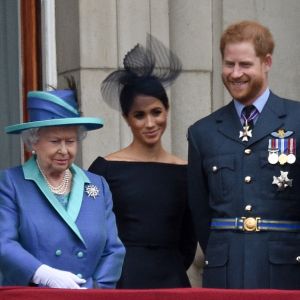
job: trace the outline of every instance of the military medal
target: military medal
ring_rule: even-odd
[[[287,163],[287,155],[283,153],[281,153],[278,158],[279,164],[281,165],[285,165],[283,164]]]
[[[242,141],[248,141],[251,136],[252,138],[252,131],[248,125],[247,126],[247,121],[245,126],[243,126],[243,131],[240,131],[239,138],[242,138]]]
[[[272,184],[277,185],[279,191],[283,191],[284,189],[288,187],[292,187],[292,183],[293,179],[289,179],[288,176],[288,172],[286,172],[280,171],[280,176],[276,177],[277,176],[273,176],[273,180]]]
[[[278,158],[278,153],[276,152],[271,152],[273,153],[269,153],[268,160],[269,163],[272,164],[277,164],[279,159]]]
[[[296,160],[296,156],[294,154],[290,153],[289,155],[288,153],[287,159],[287,163],[290,164],[294,164]]]
[[[287,162],[287,139],[281,138],[279,140],[279,147],[281,155],[280,153],[279,158],[279,164],[282,165],[286,164]]]
[[[288,152],[289,154],[287,156],[287,163],[290,164],[294,164],[296,160],[296,154],[295,156],[296,150],[296,140],[294,138],[290,138],[289,140],[288,138]]]
[[[239,134],[239,138],[243,139],[241,140],[247,142],[252,136],[252,130],[250,126],[249,127],[249,123],[255,119],[258,116],[259,112],[255,107],[254,105],[253,108],[253,109],[248,117],[242,112],[241,118],[242,117],[244,121],[243,131],[240,131]]]
[[[295,163],[296,159],[296,138],[288,138],[295,132],[291,131],[285,131],[284,129],[280,129],[276,132],[272,132],[271,135],[276,139],[269,139],[269,155],[268,160],[272,165],[275,161],[275,158],[273,158],[273,154],[277,149],[278,161],[281,166],[287,163],[291,164]],[[278,191],[282,191],[286,188],[292,186],[293,179],[288,178],[288,171],[280,171],[280,176],[273,176],[273,180],[272,184],[277,185]]]
[[[272,132],[271,135],[276,138],[274,139],[269,139],[269,144],[268,149],[269,153],[268,160],[270,164],[274,164],[278,163],[281,165],[285,165],[286,163],[291,164],[295,163],[296,159],[296,140],[293,138],[287,138],[290,136],[295,132],[291,131],[285,131],[284,129],[280,129],[276,132]],[[278,160],[273,153],[277,152]]]
[[[268,158],[268,162],[271,164],[277,164],[279,159],[278,158],[278,151],[279,153],[278,144],[278,139],[269,139],[269,144],[268,149],[269,153]]]

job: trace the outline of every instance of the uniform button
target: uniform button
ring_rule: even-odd
[[[248,155],[250,155],[252,151],[252,150],[248,148],[244,150],[244,153]]]
[[[212,169],[213,172],[215,172],[219,169],[218,168],[217,166],[213,166]]]
[[[79,273],[76,275],[80,278],[84,278],[83,277],[81,273]]]
[[[245,183],[250,183],[252,179],[251,176],[246,176],[244,179]]]
[[[59,249],[57,249],[55,253],[56,256],[60,256],[62,253],[63,252]]]
[[[245,206],[245,211],[251,211],[252,210],[252,206],[249,204]]]
[[[81,251],[80,250],[77,254],[78,259],[79,258],[82,258],[84,255],[85,254]]]
[[[300,263],[300,256],[297,256],[296,259],[297,262]]]

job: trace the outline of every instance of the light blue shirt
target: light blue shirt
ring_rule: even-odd
[[[255,100],[253,104],[259,112],[259,113],[255,119],[253,120],[254,124],[255,124],[265,105],[269,97],[270,93],[270,92],[269,88],[267,88],[262,95]],[[245,105],[234,99],[233,99],[235,107],[236,110],[242,125],[244,122],[244,120],[242,116],[242,111],[245,106]]]

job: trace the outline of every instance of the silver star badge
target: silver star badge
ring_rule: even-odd
[[[278,190],[281,191],[282,191],[287,187],[292,187],[292,183],[293,179],[289,179],[288,176],[288,172],[279,171],[281,172],[280,176],[276,177],[277,176],[273,176],[273,180],[272,184],[274,184],[278,186]]]
[[[239,139],[240,138],[242,138],[242,141],[248,141],[251,136],[252,138],[252,129],[249,130],[250,127],[247,125],[243,127],[243,131],[240,131]]]
[[[98,190],[100,189],[96,188],[98,187],[92,184],[90,184],[86,186],[85,189],[86,194],[87,192],[88,197],[93,197],[95,199],[96,196],[98,196],[100,191]]]

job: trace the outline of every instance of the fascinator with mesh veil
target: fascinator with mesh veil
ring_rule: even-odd
[[[119,98],[123,88],[129,85],[135,87],[146,82],[157,81],[165,88],[171,85],[181,72],[182,66],[181,62],[175,54],[164,46],[161,42],[151,35],[147,34],[146,48],[139,44],[138,44],[125,55],[123,62],[124,68],[113,72],[101,83],[101,92],[105,102],[114,109],[119,109],[120,107]]]

